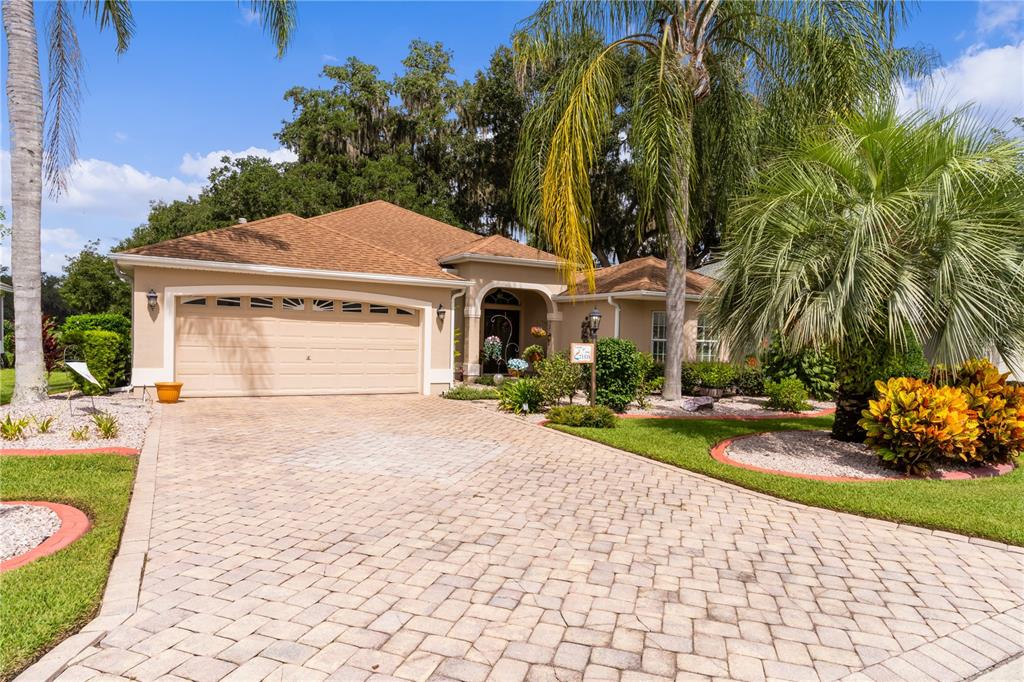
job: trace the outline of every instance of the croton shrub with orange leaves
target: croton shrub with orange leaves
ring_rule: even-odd
[[[952,461],[970,464],[1001,463],[1024,451],[1024,387],[1008,383],[1008,374],[1001,374],[988,360],[971,360],[954,371],[937,367],[932,383],[904,377],[876,383],[877,397],[863,413],[860,424],[867,432],[866,444],[876,450],[883,462],[909,473],[924,473],[937,462]]]
[[[1024,386],[1013,384],[1008,381],[1009,375],[1001,372],[987,360],[969,360],[955,372],[950,382],[963,390],[967,396],[968,408],[976,414],[980,431],[978,450],[981,459],[988,463],[1008,463],[1013,456],[1024,451]]]
[[[908,473],[924,473],[936,462],[954,460],[964,462],[978,462],[977,450],[979,433],[978,421],[968,406],[967,396],[960,388],[953,386],[937,386],[915,378],[900,377],[876,382],[877,400],[871,400],[859,423],[867,432],[866,444],[876,450],[882,461]]]

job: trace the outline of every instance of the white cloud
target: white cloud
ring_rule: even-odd
[[[79,249],[85,240],[77,231],[71,228],[54,228],[50,229],[44,228],[41,231],[41,241],[44,246],[55,246],[67,249]]]
[[[976,19],[976,28],[979,34],[986,35],[997,33],[1001,33],[1011,38],[1019,38],[1021,34],[1021,28],[1024,23],[1024,5],[1018,0],[1009,1],[1003,0],[982,0],[979,4]]]
[[[46,198],[44,210],[74,211],[140,222],[148,215],[150,201],[157,200],[170,201],[198,193],[202,187],[200,183],[183,180],[176,177],[162,177],[140,170],[129,164],[116,164],[98,159],[81,159],[73,165],[69,173],[67,192],[56,201]]]
[[[247,24],[251,24],[256,23],[259,19],[259,14],[254,9],[250,8],[240,8],[241,16],[243,23]]]
[[[1006,126],[1011,117],[1024,114],[1024,40],[1015,44],[989,48],[977,45],[969,49],[951,64],[934,70],[930,77],[916,83],[904,84],[900,93],[900,109],[906,112],[917,108],[948,109],[974,102],[978,115],[1000,127]]]
[[[329,54],[321,54],[321,60],[326,63],[333,62],[337,62],[340,60],[336,56]]]
[[[179,169],[184,175],[199,178],[205,180],[213,169],[221,165],[221,159],[226,156],[234,159],[249,156],[256,156],[270,159],[273,163],[290,162],[297,160],[297,156],[292,151],[285,148],[280,148],[273,150],[255,147],[250,147],[242,151],[223,150],[213,151],[203,155],[184,154]]]
[[[126,141],[130,138],[126,133],[119,131],[115,131],[113,136],[116,142],[122,142]]]
[[[77,255],[88,240],[74,229],[68,228],[42,228],[41,233],[41,263],[43,272],[54,274],[60,274],[69,256]],[[10,244],[5,241],[0,246],[0,265],[10,267]]]

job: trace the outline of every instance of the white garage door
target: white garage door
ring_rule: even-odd
[[[182,297],[177,305],[175,364],[175,379],[184,383],[183,396],[226,396],[420,392],[420,318],[417,310],[357,301],[283,297],[210,297]]]

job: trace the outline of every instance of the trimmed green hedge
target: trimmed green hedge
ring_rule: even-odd
[[[115,346],[115,358],[111,363],[109,370],[107,378],[109,383],[106,388],[121,385],[130,378],[131,364],[131,321],[125,316],[114,313],[71,315],[64,322],[60,330],[61,341],[66,346],[77,346],[81,351],[83,358],[96,378],[101,379],[91,361],[86,348],[85,333],[99,331],[115,334],[119,342]],[[102,362],[109,362],[105,357]]]

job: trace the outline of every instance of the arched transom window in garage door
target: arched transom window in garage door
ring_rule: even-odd
[[[414,309],[376,303],[323,298],[256,296],[222,296],[216,297],[194,296],[181,297],[181,304],[190,308],[212,308],[229,308],[234,309],[232,314],[268,314],[272,311],[288,313],[313,313],[329,315],[337,314],[347,316],[355,314],[372,315],[377,319],[382,316],[415,317]]]

